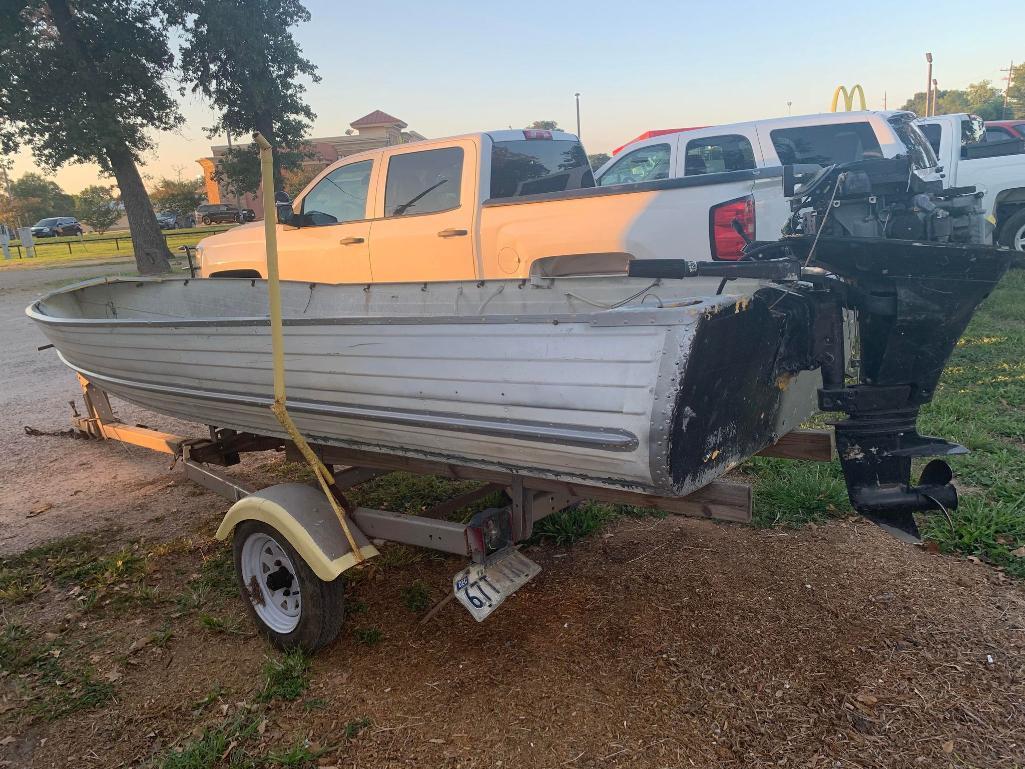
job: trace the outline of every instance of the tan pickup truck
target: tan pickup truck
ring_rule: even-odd
[[[621,272],[630,258],[681,258],[685,233],[708,232],[713,258],[737,259],[740,255],[732,218],[738,218],[754,239],[754,205],[745,205],[756,185],[780,185],[781,169],[755,169],[605,188],[595,186],[585,152],[577,137],[562,132],[506,130],[387,147],[347,157],[326,168],[290,205],[278,208],[278,244],[282,279],[336,283],[411,282]],[[266,277],[262,223],[253,223],[202,240],[197,251],[201,276]],[[691,205],[683,188],[721,184],[715,199],[728,202],[708,208]],[[733,206],[726,217],[715,214],[721,206]]]

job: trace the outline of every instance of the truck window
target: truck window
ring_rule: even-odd
[[[931,123],[929,124],[919,124],[919,129],[927,139],[935,154],[939,154],[941,135],[941,125]]]
[[[339,167],[320,180],[314,188],[303,199],[302,210],[303,224],[310,226],[322,226],[357,220],[366,218],[366,204],[373,161],[367,160]]]
[[[684,163],[686,176],[755,169],[755,161],[752,146],[746,137],[739,135],[723,135],[693,139],[687,143]]]
[[[662,143],[640,148],[627,153],[606,171],[598,182],[598,186],[607,186],[642,182],[669,178],[671,149],[670,144]]]
[[[902,112],[888,118],[888,122],[902,143],[907,149],[914,167],[920,169],[933,168],[938,165],[936,154],[932,149],[931,145],[919,128],[915,125],[913,113],[907,112]]]
[[[1003,128],[990,126],[985,129],[983,141],[987,143],[1003,142],[1011,140],[1015,137],[1007,130]]]
[[[491,162],[491,180],[490,197],[494,199],[585,188],[595,186],[591,169],[582,145],[576,140],[526,139],[522,140],[498,141],[493,143]]]
[[[460,205],[460,192],[464,154],[461,146],[436,149],[394,155],[389,159],[385,193],[385,217],[439,212],[456,208]]]
[[[771,140],[782,164],[816,164],[824,166],[882,157],[882,151],[871,125],[867,122],[833,124],[775,129],[770,131]]]

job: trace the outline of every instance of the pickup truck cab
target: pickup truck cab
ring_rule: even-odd
[[[535,232],[502,231],[509,218],[496,208],[489,211],[487,203],[534,198],[545,193],[594,188],[593,176],[581,143],[571,134],[528,129],[489,132],[387,147],[349,156],[326,168],[306,187],[279,221],[277,237],[282,279],[324,282],[367,282],[459,280],[524,274],[524,241],[538,244]],[[203,240],[197,250],[201,276],[266,276],[263,223],[243,226]]]
[[[785,117],[706,127],[659,135],[628,145],[595,172],[597,184],[603,188],[674,179],[687,190],[679,200],[681,221],[688,223],[676,235],[682,251],[694,259],[736,258],[744,242],[731,223],[736,219],[750,239],[775,239],[792,213],[781,184],[782,166],[796,164],[826,165],[876,158],[890,158],[911,154],[916,168],[928,176],[937,162],[925,138],[913,127],[914,113],[862,111]]]
[[[982,206],[995,226],[995,242],[1019,251],[1025,250],[1025,141],[1012,139],[999,142],[985,142],[985,128],[982,120],[977,116],[962,113],[922,118],[916,122],[929,141],[937,156],[944,176],[944,187],[974,187],[984,192]]]

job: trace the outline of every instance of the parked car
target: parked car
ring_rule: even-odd
[[[181,219],[177,213],[172,211],[156,212],[156,219],[161,229],[175,229],[184,225],[181,223]]]
[[[1025,119],[1010,120],[985,121],[985,140],[995,142],[1016,139],[1025,139]]]
[[[755,236],[756,212],[762,239],[777,238],[791,211],[782,191],[782,153],[790,164],[910,154],[900,135],[917,135],[916,160],[925,174],[936,161],[923,136],[907,129],[913,113],[846,113],[778,120],[773,127],[756,124],[649,140],[666,146],[643,161],[646,177],[639,182],[596,187],[584,149],[576,137],[562,132],[504,130],[387,147],[343,158],[320,173],[293,202],[279,207],[277,239],[282,279],[329,283],[458,280],[622,272],[631,258],[739,259],[743,242],[731,223],[738,218],[750,236]],[[263,225],[248,224],[200,241],[197,249],[201,276],[266,277]],[[611,164],[638,159],[632,148]],[[758,143],[758,130],[765,130],[766,142]]]
[[[196,210],[195,219],[205,225],[216,223],[236,223],[242,221],[242,214],[235,205],[221,203],[215,204],[206,203],[199,206]]]
[[[917,169],[926,176],[934,176],[935,157],[925,138],[913,125],[914,113],[862,111],[782,117],[658,134],[628,144],[594,173],[600,188],[657,183],[681,188],[681,195],[675,202],[679,208],[657,228],[651,227],[651,213],[632,227],[639,238],[642,226],[649,251],[656,240],[659,252],[675,248],[676,254],[695,259],[738,259],[745,242],[732,223],[736,220],[750,239],[775,240],[792,213],[781,183],[782,166],[795,164],[826,165],[876,158],[889,158],[910,154]]]
[[[254,210],[250,208],[242,209],[242,222],[251,222],[256,220],[256,214]]]
[[[964,113],[921,118],[917,123],[936,152],[944,177],[944,187],[961,187],[974,186],[983,192],[982,206],[995,225],[994,240],[1000,244],[1021,251],[1025,250],[1025,141],[1011,138],[994,144],[985,140],[989,129],[979,117]]]
[[[81,224],[73,217],[52,217],[42,219],[31,227],[31,232],[33,236],[38,238],[77,235],[82,235],[84,230]]]

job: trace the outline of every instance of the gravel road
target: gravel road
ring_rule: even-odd
[[[26,427],[46,433],[57,433],[70,429],[70,400],[76,400],[81,410],[81,394],[74,376],[60,361],[54,350],[37,350],[47,339],[23,313],[35,298],[60,286],[95,277],[124,273],[131,265],[117,264],[0,271],[0,368],[3,384],[0,388],[0,554],[17,552],[46,540],[116,524],[121,527],[138,528],[174,509],[183,490],[176,488],[160,493],[168,484],[168,457],[135,447],[80,440],[60,435],[29,436]],[[127,421],[142,421],[151,426],[190,433],[200,429],[118,403],[118,413]],[[95,494],[97,487],[109,490],[107,494]]]

